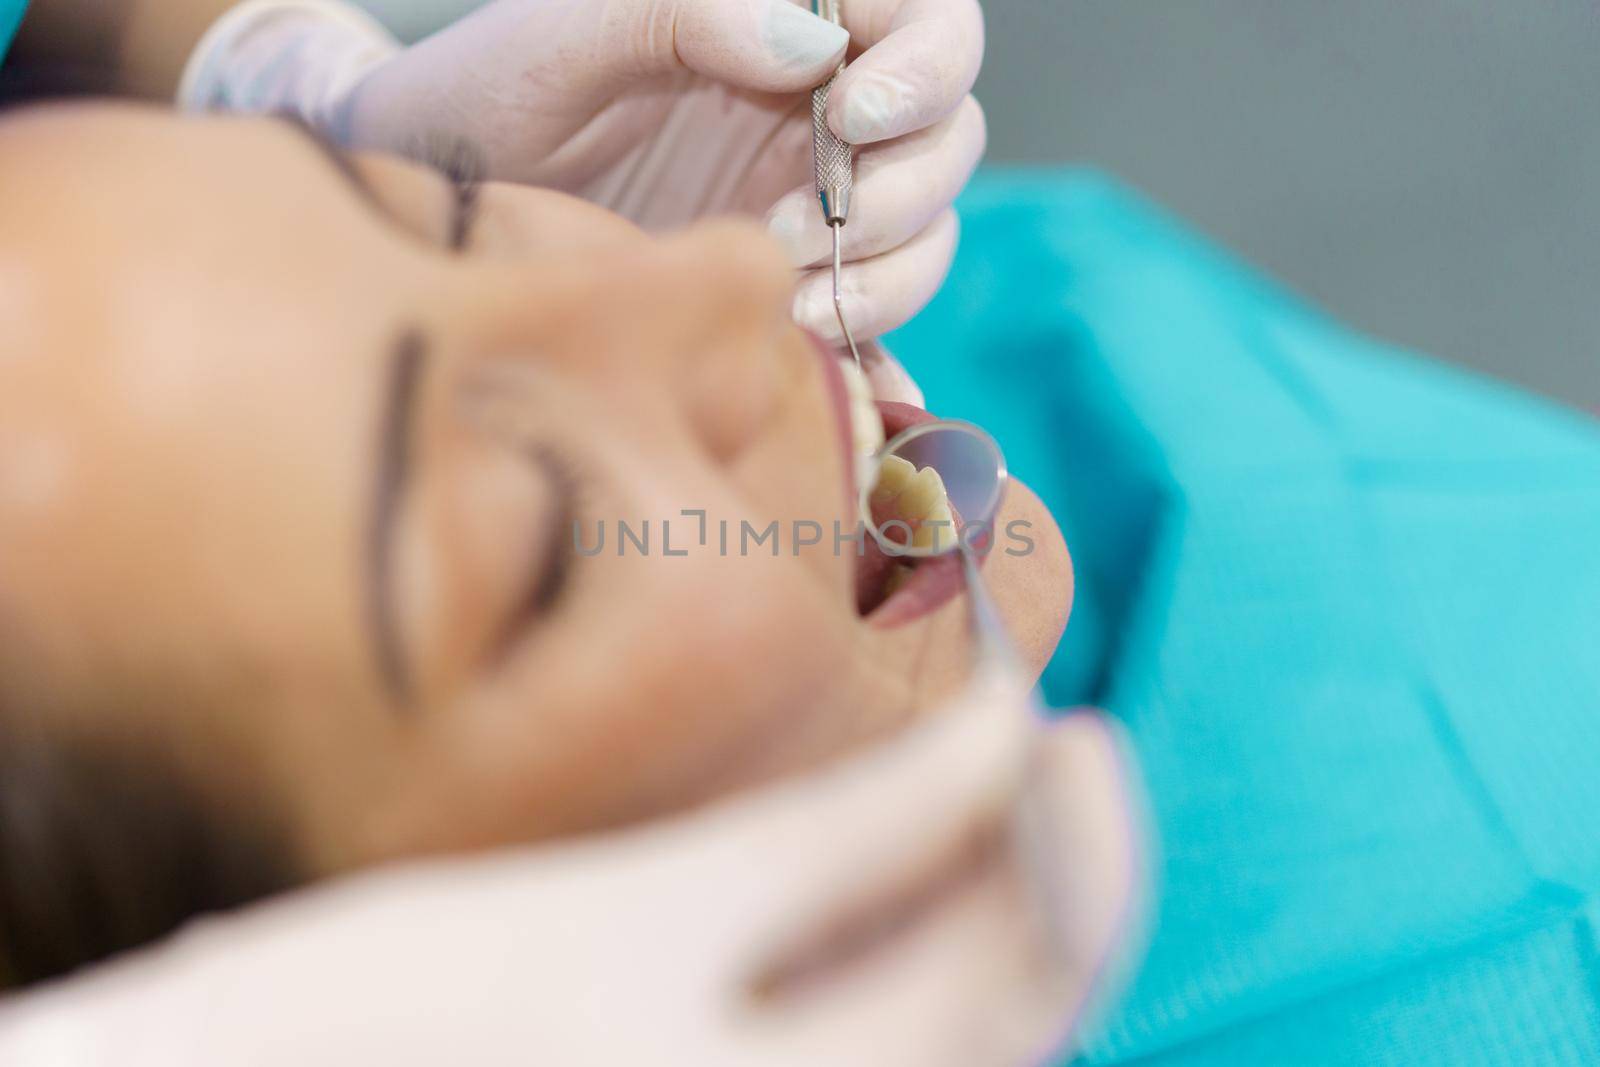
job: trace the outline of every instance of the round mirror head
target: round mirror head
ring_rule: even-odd
[[[997,443],[987,432],[968,422],[940,420],[909,427],[889,440],[878,453],[875,471],[862,492],[862,517],[875,540],[889,555],[918,558],[946,555],[962,546],[982,552],[993,539],[993,524],[1008,480],[1005,460]]]

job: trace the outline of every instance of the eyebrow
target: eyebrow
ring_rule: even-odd
[[[367,621],[372,634],[378,674],[385,689],[402,705],[408,704],[412,695],[412,670],[404,649],[404,638],[397,611],[395,562],[399,519],[408,492],[413,466],[415,429],[421,383],[426,363],[426,348],[422,334],[410,329],[398,340],[389,358],[378,432],[376,469],[366,530],[366,567],[365,596]]]
[[[413,235],[416,231],[406,221],[396,216],[359,168],[350,154],[298,115],[291,113],[280,113],[275,116],[288,128],[294,131],[337,173],[360,200],[389,223]],[[451,215],[447,225],[446,247],[453,251],[463,250],[470,236],[473,218],[477,210],[481,182],[464,162],[459,167],[453,163],[449,166],[432,168],[449,183],[452,191]],[[457,150],[463,159],[475,158],[476,151],[463,143]]]

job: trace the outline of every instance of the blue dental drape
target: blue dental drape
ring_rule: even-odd
[[[963,197],[964,240],[952,279],[927,313],[889,340],[926,389],[932,410],[989,425],[1006,448],[1013,469],[1053,507],[1073,547],[1079,585],[1073,619],[1043,685],[1052,704],[1099,703],[1127,724],[1145,774],[1156,844],[1149,950],[1123,998],[1089,1036],[1080,1060],[1092,1064],[1600,1064],[1600,426],[1590,417],[1354,335],[1247,270],[1114,183],[1090,174],[988,172]]]
[[[26,6],[26,0],[0,0],[0,61],[3,61]]]

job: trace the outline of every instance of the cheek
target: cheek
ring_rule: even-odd
[[[560,512],[560,498],[554,486],[530,460],[506,444],[467,437],[442,449],[424,485],[413,491],[412,521],[403,527],[401,570],[406,580],[401,603],[408,625],[409,646],[416,654],[428,692],[454,692],[499,651],[498,645],[522,614],[550,555],[562,552],[569,531],[555,528],[552,517]]]
[[[867,675],[848,585],[852,555],[831,552],[831,523],[844,515],[843,460],[821,404],[794,404],[730,468],[708,462],[701,450],[661,431],[649,449],[614,444],[627,434],[587,435],[580,541],[588,553],[574,560],[566,591],[549,616],[532,624],[504,663],[479,672],[466,695],[429,715],[414,747],[413,793],[401,800],[412,821],[397,840],[425,848],[424,824],[436,847],[487,844],[585,830],[660,813],[776,771],[848,732],[837,721],[859,707]],[[792,526],[798,518],[822,524],[824,544],[793,556]],[[618,520],[651,530],[647,555],[630,542],[619,556]],[[754,538],[776,520],[780,530],[777,553]],[[664,549],[662,521],[670,522],[672,557]],[[703,545],[701,520],[683,515],[684,509],[705,510]]]
[[[409,808],[431,835],[407,827],[400,836],[426,848],[527,839],[621,823],[695,803],[795,748],[795,738],[833,708],[850,705],[854,628],[819,596],[791,580],[796,570],[792,558],[654,558],[617,560],[607,567],[589,566],[583,598],[541,627],[517,661],[480,684],[473,696],[430,717],[417,747]]]
[[[805,580],[794,558],[764,555],[707,557],[692,569],[667,569],[688,559],[662,561],[648,586],[634,585],[632,602],[614,618],[604,639],[598,627],[589,631],[588,641],[609,648],[611,673],[574,678],[610,720],[596,723],[609,742],[633,753],[628,789],[645,798],[669,793],[712,772],[719,777],[732,771],[726,764],[749,756],[752,749],[780,747],[784,739],[841,699],[853,660],[854,625],[815,584]]]
[[[710,732],[737,731],[762,714],[784,714],[814,702],[818,680],[848,657],[854,629],[811,585],[796,581],[796,561],[788,557],[716,559],[691,581],[675,575],[669,586],[658,591],[657,610],[635,601],[640,611],[614,630],[613,646],[626,661],[626,670],[618,676],[622,693],[630,702],[645,699],[674,712],[656,719],[668,733],[701,721]]]

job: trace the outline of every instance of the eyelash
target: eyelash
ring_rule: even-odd
[[[555,522],[557,541],[552,547],[552,556],[536,582],[524,592],[520,602],[506,620],[494,657],[499,662],[512,655],[526,638],[531,623],[547,619],[569,594],[579,557],[573,541],[575,526],[587,512],[589,501],[579,466],[564,449],[545,441],[529,441],[518,445],[521,454],[531,467],[554,483],[560,510]]]
[[[448,245],[453,251],[464,248],[471,234],[479,209],[487,165],[481,149],[473,142],[458,138],[433,135],[422,142],[417,157],[448,180],[453,191],[454,201]]]
[[[584,484],[575,465],[563,450],[551,444],[542,442],[524,446],[524,456],[553,482],[559,504],[558,520],[555,524],[559,540],[555,549],[557,558],[542,581],[529,593],[529,608],[542,613],[556,603],[568,585],[577,556],[572,539],[574,525],[583,513],[586,499],[582,488]]]

